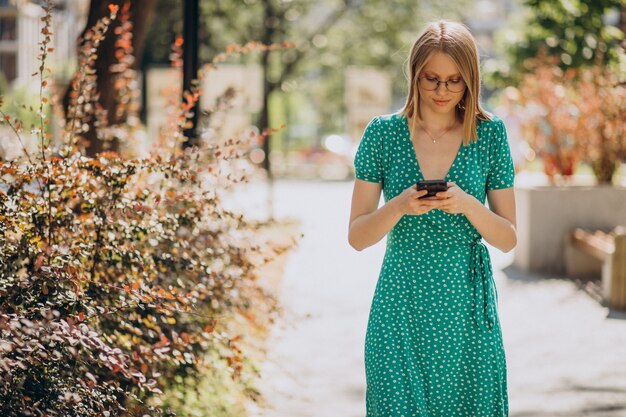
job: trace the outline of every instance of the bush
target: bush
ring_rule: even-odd
[[[257,285],[257,270],[263,263],[291,248],[293,244],[277,246],[258,240],[258,224],[222,208],[219,191],[228,182],[232,187],[247,179],[245,174],[223,172],[224,162],[244,157],[249,142],[228,139],[223,146],[201,146],[181,152],[178,147],[157,149],[146,158],[126,159],[113,152],[100,153],[95,159],[83,157],[78,127],[90,100],[76,100],[61,147],[49,147],[43,112],[39,130],[40,152],[0,165],[0,379],[0,416],[26,415],[69,416],[172,415],[173,411],[160,409],[157,399],[180,380],[198,377],[216,352],[228,363],[232,379],[241,378],[244,353],[238,346],[239,335],[228,334],[219,323],[233,311],[245,312],[260,300],[274,306],[274,300]],[[93,97],[94,80],[88,77],[75,84],[75,97]],[[172,135],[179,138],[186,123],[188,103],[180,107]],[[47,84],[43,75],[49,28],[43,27],[41,89]],[[7,116],[4,121],[19,135],[21,131],[18,121]],[[197,100],[197,92],[189,92],[189,100]],[[106,32],[106,24],[100,24],[101,36]],[[85,74],[92,74],[88,66],[83,68]]]
[[[562,69],[544,57],[535,60],[535,72],[523,76],[520,88],[522,104],[526,109],[523,126],[528,143],[544,161],[545,172],[553,183],[558,175],[566,178],[574,174],[576,168],[581,161],[589,163],[599,183],[611,183],[620,161],[626,160],[626,90],[623,80],[608,66]]]

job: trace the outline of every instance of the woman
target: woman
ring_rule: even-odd
[[[489,254],[481,238],[504,252],[509,252],[516,244],[515,198],[513,188],[515,171],[503,121],[482,109],[480,102],[480,76],[476,43],[468,29],[460,23],[442,20],[428,25],[412,47],[409,59],[409,93],[402,112],[374,117],[366,128],[354,160],[356,177],[353,194],[348,241],[358,251],[377,243],[387,234],[387,247],[372,303],[365,340],[366,394],[367,417],[496,417],[508,416],[506,361],[497,309],[497,295]],[[419,199],[427,190],[417,191],[415,185],[419,180],[445,179],[449,188],[433,197]],[[378,207],[381,190],[386,204]]]

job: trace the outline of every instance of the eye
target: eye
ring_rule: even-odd
[[[463,80],[459,79],[452,79],[454,80],[450,80],[448,81],[452,84],[458,84]]]
[[[440,81],[436,78],[427,76],[425,77],[427,81],[432,82],[436,82]]]

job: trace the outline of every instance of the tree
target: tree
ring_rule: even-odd
[[[342,128],[341,112],[343,104],[343,69],[348,65],[373,65],[393,68],[395,92],[405,89],[405,82],[402,72],[408,50],[418,32],[421,10],[416,2],[407,0],[326,0],[322,2],[312,2],[304,0],[281,1],[275,0],[247,0],[243,2],[239,0],[222,0],[201,2],[202,12],[200,38],[200,61],[207,62],[215,55],[224,51],[231,42],[241,44],[253,40],[267,44],[294,41],[296,48],[277,52],[263,51],[257,58],[252,55],[242,57],[243,63],[256,61],[262,65],[264,75],[263,105],[258,117],[258,128],[263,129],[269,127],[269,99],[273,95],[289,92],[295,83],[318,103],[323,128],[330,129]],[[176,33],[180,33],[182,27],[180,15],[175,8],[175,0],[158,0],[157,13],[165,18],[155,22],[148,37],[147,62],[167,62],[169,47]],[[271,135],[263,146],[267,156],[270,149]],[[267,157],[264,164],[269,168],[269,161]]]
[[[108,125],[121,125],[127,122],[130,116],[136,115],[138,108],[131,106],[120,106],[120,99],[127,99],[120,91],[121,85],[115,82],[117,76],[126,77],[128,82],[132,81],[127,77],[136,77],[135,71],[140,63],[143,54],[145,37],[157,0],[91,0],[87,21],[80,39],[83,39],[88,30],[94,26],[98,20],[110,13],[110,5],[118,6],[121,12],[120,17],[112,22],[104,40],[100,44],[98,50],[93,52],[97,55],[95,71],[97,78],[97,106],[93,107],[91,117],[87,117],[88,123],[88,129],[82,132],[82,136],[88,141],[87,154],[92,156],[104,150],[104,139],[98,133],[96,111],[104,111],[106,115],[106,121]],[[66,118],[71,117],[67,112],[72,87],[71,82],[63,98],[63,106],[66,113]],[[119,63],[122,57],[129,57],[117,72],[112,66]],[[110,146],[115,149],[120,143],[114,139]],[[79,68],[76,78],[82,69]]]
[[[626,4],[625,0],[588,0],[566,1],[540,0],[524,0],[524,5],[528,7],[530,15],[523,29],[521,40],[512,45],[506,44],[505,50],[510,62],[510,69],[494,75],[495,85],[518,81],[521,74],[533,70],[530,59],[542,54],[558,57],[560,70],[597,65],[606,65],[618,62],[624,53],[624,31]],[[606,22],[610,12],[616,13],[621,17],[611,24]]]

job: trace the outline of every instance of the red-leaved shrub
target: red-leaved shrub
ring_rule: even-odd
[[[257,269],[275,255],[290,249],[293,244],[276,246],[258,241],[258,224],[223,208],[219,193],[225,182],[235,186],[246,179],[244,175],[222,173],[223,162],[244,157],[250,144],[243,140],[230,139],[217,146],[202,145],[182,152],[179,146],[157,148],[146,158],[127,159],[110,151],[88,159],[81,152],[80,132],[85,118],[93,117],[95,92],[92,49],[82,55],[84,76],[74,82],[70,120],[66,125],[62,145],[52,148],[44,134],[47,121],[42,116],[40,153],[0,164],[0,416],[34,415],[69,416],[162,415],[171,413],[150,404],[179,377],[193,377],[203,368],[207,352],[220,350],[231,365],[233,379],[240,376],[243,351],[236,346],[239,336],[216,330],[222,318],[232,311],[246,311],[256,302],[276,303],[258,284]],[[193,100],[197,101],[198,91],[191,91],[173,119],[171,137],[180,138]],[[103,19],[90,34],[94,42],[106,35],[107,21]],[[48,45],[42,42],[42,102],[45,84],[45,52]],[[9,117],[4,120],[20,135],[21,128]],[[123,94],[131,94],[128,83],[119,83]],[[50,37],[49,29],[44,28],[44,36]]]

